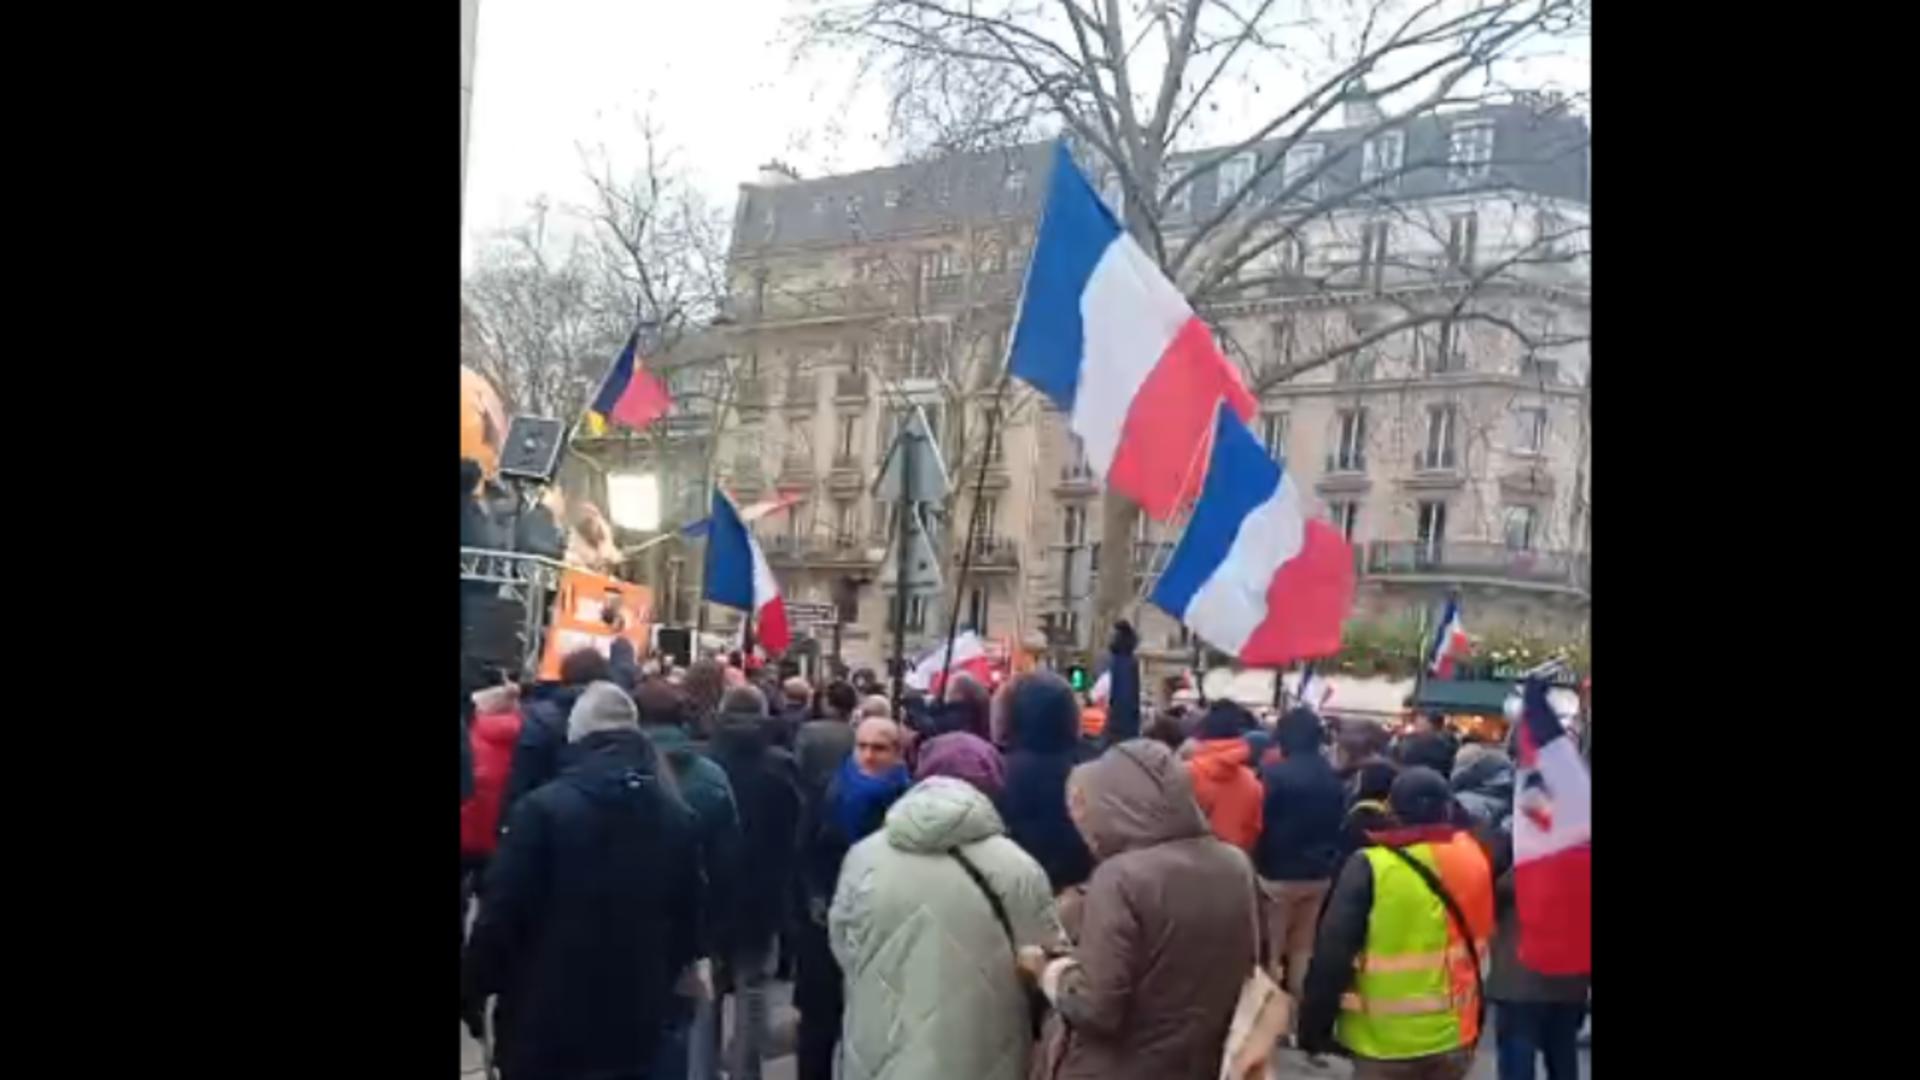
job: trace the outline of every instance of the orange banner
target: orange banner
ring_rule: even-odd
[[[608,656],[615,636],[624,636],[634,644],[637,658],[648,654],[649,628],[652,618],[651,592],[648,588],[578,569],[564,571],[556,594],[539,672],[540,680],[558,680],[561,658],[588,645]],[[609,625],[605,615],[610,602],[617,597],[619,626]]]

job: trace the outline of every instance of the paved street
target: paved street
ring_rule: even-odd
[[[1275,1061],[1271,1075],[1276,1080],[1348,1080],[1351,1074],[1350,1063],[1338,1058],[1325,1058],[1323,1067],[1312,1066],[1304,1054],[1282,1049]],[[790,1045],[794,1015],[790,1007],[790,985],[776,982],[773,992],[772,1011],[776,1050],[786,1050]],[[479,1077],[483,1070],[481,1049],[461,1028],[461,1077]],[[1495,1080],[1496,1072],[1492,1040],[1484,1040],[1469,1080]],[[795,1080],[795,1060],[789,1052],[766,1062],[762,1080]],[[1583,1047],[1580,1056],[1580,1080],[1591,1080],[1590,1052]]]

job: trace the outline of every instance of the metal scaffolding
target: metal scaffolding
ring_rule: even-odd
[[[567,567],[559,561],[536,555],[487,549],[463,547],[461,551],[461,579],[463,583],[478,583],[492,586],[499,597],[518,603],[523,611],[523,672],[537,671],[553,596]]]

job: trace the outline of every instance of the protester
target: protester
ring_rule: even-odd
[[[1336,732],[1334,763],[1338,774],[1344,782],[1349,781],[1355,770],[1366,764],[1387,761],[1386,752],[1390,742],[1389,735],[1384,725],[1370,718],[1348,716],[1341,719]]]
[[[1067,774],[1085,758],[1077,734],[1077,708],[1071,688],[1061,677],[1049,672],[1033,672],[1015,678],[1008,696],[1009,750],[1005,757],[1006,785],[999,808],[1010,837],[1045,867],[1054,893],[1085,882],[1092,870],[1092,857],[1066,810]]]
[[[796,837],[803,806],[797,770],[788,754],[770,744],[765,697],[757,688],[740,687],[726,692],[712,741],[712,752],[731,781],[742,820],[742,842],[730,875],[732,894],[716,907],[723,960],[720,984],[734,996],[733,1029],[736,1034],[729,1074],[736,1079],[757,1080],[768,1043],[767,984],[772,975],[776,940],[781,930],[788,899],[795,887],[798,861]]]
[[[687,695],[693,714],[694,730],[704,735],[710,734],[719,712],[721,698],[727,688],[724,665],[709,656],[694,661],[686,670],[682,685]]]
[[[1250,854],[1262,833],[1263,789],[1251,766],[1251,749],[1244,735],[1254,726],[1254,719],[1244,707],[1233,701],[1223,700],[1212,704],[1196,733],[1194,749],[1187,764],[1194,794],[1215,835]]]
[[[967,672],[955,673],[943,690],[943,708],[935,727],[938,733],[965,731],[985,740],[990,738],[990,720],[991,696],[986,687]]]
[[[1100,697],[1096,686],[1095,693],[1089,695],[1079,709],[1079,737],[1097,748],[1105,737],[1108,718],[1108,713],[1104,703],[1104,699]]]
[[[921,746],[915,769],[915,778],[919,780],[938,775],[958,777],[971,783],[991,800],[997,803],[1005,788],[1005,768],[1002,756],[990,742],[968,731],[951,731],[934,737]]]
[[[810,799],[817,800],[823,796],[834,773],[853,749],[853,723],[861,702],[852,685],[835,680],[822,693],[824,718],[804,723],[795,736],[795,751],[804,788]]]
[[[1139,737],[1142,727],[1140,669],[1137,655],[1138,635],[1130,623],[1123,619],[1115,622],[1109,644],[1109,661],[1107,672],[1109,685],[1103,734],[1111,744]]]
[[[581,692],[568,715],[567,738],[575,750],[561,775],[515,803],[488,876],[463,970],[462,1018],[477,1038],[487,998],[496,996],[494,1057],[505,1080],[581,1080],[647,1076],[671,1007],[675,979],[694,958],[703,888],[695,816],[675,793],[640,725],[633,701],[611,682],[596,681]]]
[[[805,679],[796,675],[786,678],[781,685],[781,706],[779,712],[779,736],[774,743],[784,749],[791,750],[799,729],[813,717],[812,705],[813,689]]]
[[[609,646],[609,679],[631,695],[640,681],[640,670],[633,641],[623,636],[616,636]]]
[[[1578,1080],[1578,1035],[1587,1017],[1591,981],[1589,975],[1548,976],[1532,970],[1519,957],[1520,926],[1516,899],[1511,832],[1484,828],[1478,835],[1488,842],[1492,866],[1497,924],[1492,945],[1491,969],[1486,982],[1486,994],[1494,1006],[1496,1054],[1499,1080],[1535,1080],[1537,1062],[1544,1061],[1547,1080]]]
[[[829,942],[827,917],[849,847],[880,827],[891,804],[903,794],[911,779],[901,761],[903,734],[898,724],[887,718],[865,718],[858,723],[853,752],[841,761],[825,792],[802,825],[802,872],[807,917],[796,934],[797,967],[793,1001],[800,1012],[797,1073],[800,1080],[831,1080],[836,1047],[840,1040],[844,991],[841,972]]]
[[[1391,787],[1400,770],[1386,761],[1371,761],[1356,768],[1344,787],[1346,810],[1341,832],[1340,851],[1336,864],[1344,864],[1349,856],[1367,845],[1369,834],[1392,827],[1394,820],[1388,801]]]
[[[591,646],[585,646],[561,658],[558,684],[536,684],[523,704],[523,724],[515,747],[502,804],[503,821],[519,799],[560,774],[569,752],[568,718],[584,688],[595,681],[609,680],[610,668],[607,659]]]
[[[463,889],[463,920],[466,900],[476,892],[487,864],[497,848],[499,822],[514,750],[523,722],[516,686],[508,683],[471,694],[473,716],[467,728],[468,744],[472,765],[473,794],[461,805],[461,854]]]
[[[857,714],[859,719],[876,718],[893,718],[893,708],[891,702],[883,695],[875,694],[866,696],[861,702]]]
[[[1512,812],[1514,797],[1514,767],[1508,755],[1497,747],[1473,744],[1462,747],[1456,757],[1450,783],[1456,800],[1467,813],[1475,827],[1503,828]]]
[[[1065,944],[1044,870],[1004,835],[1004,827],[987,796],[965,778],[935,774],[910,790],[887,811],[883,830],[857,843],[846,857],[830,913],[831,943],[841,968],[848,973],[840,1080],[908,1080],[940,1076],[987,1080],[1026,1080],[1032,1035],[1027,992],[1014,956],[1019,945],[1057,951]],[[982,739],[962,732],[933,740]]]
[[[1345,796],[1339,780],[1323,752],[1322,718],[1310,708],[1297,707],[1282,715],[1273,733],[1280,760],[1263,768],[1264,824],[1254,857],[1267,899],[1269,953],[1276,980],[1298,999],[1310,961],[1318,916],[1342,853],[1341,834],[1345,816]]]
[[[1256,956],[1257,886],[1246,856],[1213,837],[1194,799],[1187,773],[1173,753],[1157,742],[1139,739],[1114,745],[1097,760],[1074,769],[1068,792],[1073,820],[1100,861],[1088,882],[1080,928],[1071,955],[1047,960],[1035,949],[1023,949],[1022,960],[1064,1022],[1066,1037],[1050,1043],[1046,1075],[1065,1080],[1216,1080],[1229,1025],[1242,985]]]
[[[1487,853],[1473,837],[1449,824],[1452,796],[1445,779],[1431,769],[1417,766],[1402,771],[1393,782],[1389,802],[1399,827],[1370,835],[1371,843],[1346,861],[1327,901],[1299,1012],[1299,1044],[1311,1053],[1329,1051],[1336,1042],[1355,1058],[1354,1080],[1390,1080],[1413,1077],[1458,1080],[1466,1075],[1480,1030],[1482,993],[1478,968],[1494,926],[1493,882]]]
[[[482,465],[473,459],[462,457],[460,463],[462,500],[460,526],[460,543],[463,548],[495,550],[505,547],[504,535],[489,513],[480,496],[480,489],[484,473]],[[491,588],[476,591],[491,592]]]

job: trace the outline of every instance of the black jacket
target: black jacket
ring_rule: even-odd
[[[467,950],[463,994],[469,1001],[496,995],[496,1056],[506,1077],[534,1080],[607,1080],[645,1077],[665,1022],[676,977],[693,958],[702,889],[694,813],[659,781],[657,754],[639,731],[613,731],[588,736],[562,775],[516,804],[486,878],[480,910]]]
[[[1108,716],[1105,729],[1105,740],[1109,745],[1141,736],[1141,695],[1139,659],[1130,652],[1124,654],[1113,654],[1109,670],[1109,693]]]
[[[741,824],[737,858],[727,873],[731,893],[718,904],[717,926],[721,940],[733,946],[761,945],[780,930],[795,886],[802,798],[796,766],[789,754],[769,745],[764,718],[757,715],[720,714],[707,752],[728,775]]]
[[[1314,881],[1330,879],[1340,863],[1342,826],[1345,815],[1345,791],[1331,764],[1319,753],[1305,753],[1287,757],[1262,769],[1264,793],[1262,832],[1255,850],[1255,863],[1262,878],[1274,881]]]
[[[502,799],[501,818],[504,827],[516,802],[560,774],[569,750],[566,737],[568,716],[581,691],[578,687],[545,684],[534,687],[523,709],[523,723],[514,751]]]
[[[1017,685],[1009,702],[1010,748],[1005,756],[1006,783],[998,806],[1009,837],[1045,868],[1054,892],[1085,882],[1092,873],[1093,860],[1067,811],[1066,788],[1069,771],[1098,752],[1080,743],[1078,709],[1069,690],[1057,682],[1032,680]]]

